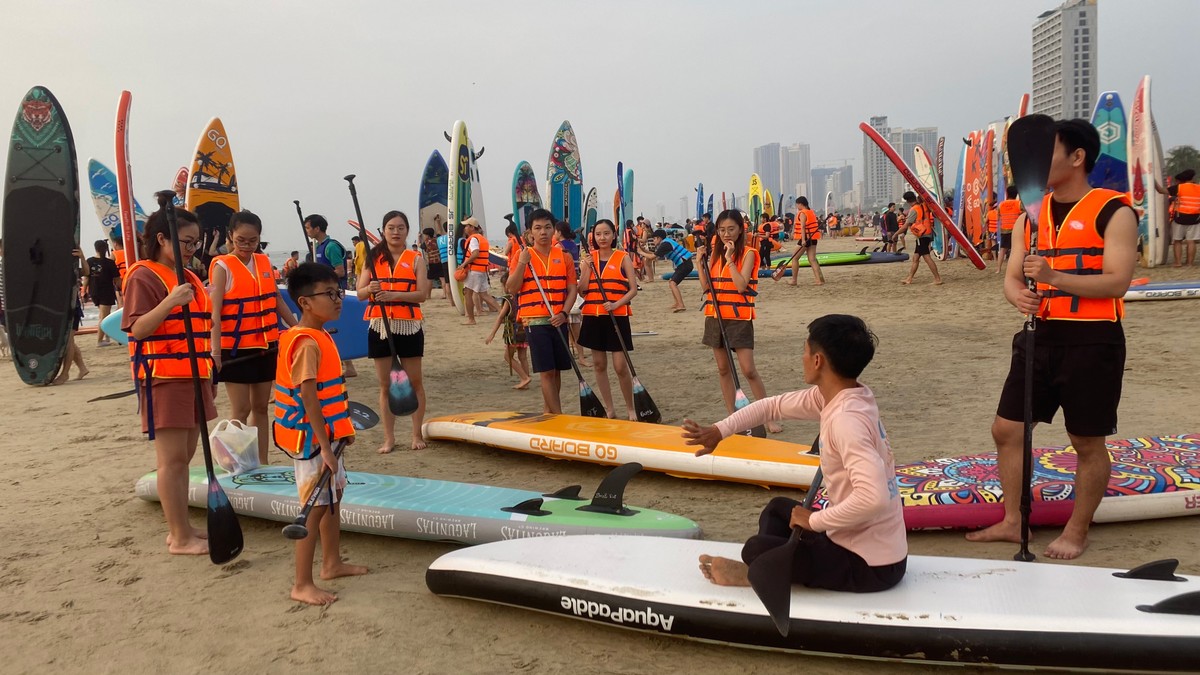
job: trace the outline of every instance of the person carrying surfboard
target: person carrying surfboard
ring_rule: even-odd
[[[820,238],[820,224],[815,212],[810,208],[806,197],[800,196],[795,201],[797,212],[793,228],[793,237],[798,243],[799,249],[792,257],[790,263],[792,274],[791,285],[796,286],[798,282],[799,264],[799,256],[801,252],[805,253],[815,279],[814,285],[821,285],[825,283],[817,258],[817,243]],[[782,277],[784,268],[780,267],[773,275],[773,280],[778,281]]]
[[[904,199],[910,206],[909,212],[904,225],[918,239],[910,267],[909,274],[901,283],[905,285],[911,284],[922,260],[926,262],[934,278],[932,285],[942,285],[943,281],[931,254],[931,246],[934,238],[933,233],[933,217],[932,212],[928,205],[923,203],[917,203],[917,198],[914,192],[908,191],[903,194]]]
[[[809,388],[758,400],[713,425],[702,426],[690,419],[684,419],[682,436],[688,444],[698,446],[697,457],[717,451],[722,440],[742,429],[774,420],[820,420],[820,458],[828,505],[816,513],[787,497],[774,497],[760,514],[758,533],[745,541],[741,561],[701,554],[700,569],[706,578],[718,585],[749,586],[749,566],[760,556],[786,543],[794,527],[802,529],[791,567],[791,581],[808,587],[851,592],[878,592],[895,586],[905,575],[908,551],[901,502],[895,478],[894,456],[872,391],[857,380],[874,355],[878,340],[859,317],[845,315],[827,315],[810,322],[802,356],[804,379]]]
[[[573,368],[567,345],[569,340],[567,311],[573,306],[577,290],[577,280],[573,261],[562,249],[552,244],[555,228],[553,214],[545,209],[536,209],[528,215],[527,228],[532,234],[532,244],[522,249],[506,284],[506,290],[516,297],[518,312],[517,319],[525,325],[533,372],[538,373],[544,404],[543,413],[561,414],[561,371]]]
[[[1098,131],[1084,119],[1056,121],[1056,136],[1047,187],[1054,191],[1043,200],[1032,252],[1025,214],[1016,220],[1013,231],[1013,254],[1005,273],[1004,297],[1023,314],[1036,316],[1032,402],[1034,422],[1050,422],[1061,407],[1067,434],[1078,456],[1072,513],[1061,535],[1047,546],[1045,554],[1054,559],[1075,559],[1087,549],[1089,525],[1109,483],[1111,462],[1105,442],[1116,430],[1126,351],[1122,320],[1124,309],[1123,296],[1129,288],[1137,258],[1137,220],[1127,194],[1089,186],[1088,178],[1101,148]],[[1022,541],[1020,503],[1024,430],[1025,340],[1014,339],[1011,363],[992,426],[1004,499],[1004,520],[967,536],[971,542]],[[1028,289],[1026,278],[1036,281],[1037,291]]]
[[[597,384],[605,409],[615,416],[607,365],[610,354],[625,404],[629,421],[638,421],[633,395],[633,380],[623,353],[634,349],[630,324],[631,302],[638,292],[631,256],[613,247],[616,237],[616,226],[611,220],[601,219],[593,226],[591,238],[596,247],[589,253],[586,248],[581,249],[579,286],[583,300],[581,308],[582,318],[578,341],[580,346],[591,350],[592,362]]]

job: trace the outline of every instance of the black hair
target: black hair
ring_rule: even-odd
[[[809,207],[809,202],[805,196],[800,196],[796,198],[795,203],[801,205],[805,207]]]
[[[303,222],[323,232],[327,232],[328,226],[327,220],[322,216],[318,214],[311,214],[304,218]]]
[[[887,206],[887,208],[891,208],[895,206],[896,205],[895,202],[889,202]]]
[[[571,240],[575,240],[575,234],[568,222],[564,221],[558,221],[555,225],[556,230],[562,239]]]
[[[553,226],[554,220],[554,216],[549,210],[542,208],[532,210],[525,220],[525,228],[531,231],[534,221],[549,220]]]
[[[911,191],[907,191],[903,193],[902,197],[905,202],[912,204],[916,203],[917,199],[915,193]]]
[[[385,258],[391,263],[390,251],[385,242],[381,242],[372,248],[369,261],[372,265],[381,258]],[[406,233],[411,230],[409,220],[406,214],[397,210],[390,210],[384,214],[381,224],[381,232],[390,220],[398,217],[403,220]]]
[[[108,242],[102,239],[94,241],[94,251],[102,257],[106,257],[109,250]]]
[[[435,232],[433,228],[424,228],[421,233],[427,237],[435,237]]]
[[[510,221],[510,224],[506,227],[504,231],[506,236],[510,236],[519,237],[519,232],[517,226]],[[432,229],[428,231],[432,234]]]
[[[1082,148],[1085,154],[1084,170],[1090,174],[1098,157],[1100,149],[1100,139],[1098,131],[1090,122],[1080,119],[1060,120],[1055,123],[1057,140],[1062,143],[1069,155]]]
[[[715,229],[719,230],[722,221],[731,220],[738,226],[738,233],[734,243],[734,257],[739,266],[744,255],[745,243],[745,221],[739,211],[730,209],[721,212],[715,222]],[[712,255],[715,260],[724,260],[726,245],[718,233],[714,239]]]
[[[843,378],[857,379],[873,357],[879,340],[870,330],[862,319],[856,316],[841,314],[829,314],[813,320],[808,326],[808,343],[811,350],[821,353],[828,361],[833,371]]]
[[[667,239],[667,234],[665,230],[660,228],[653,231],[651,235],[652,238],[659,238],[665,240]]]
[[[231,216],[228,233],[231,237],[233,232],[240,225],[247,225],[253,228],[259,236],[262,234],[262,223],[260,217],[248,210],[243,210],[236,213]]]
[[[299,255],[299,251],[298,250],[294,250],[290,252],[290,256],[294,257]]]
[[[171,239],[168,221],[161,208],[149,216],[145,224],[138,251],[140,259],[157,260],[161,251],[161,245],[158,241],[158,235],[162,234],[169,240]],[[200,225],[196,215],[185,209],[178,207],[174,207],[178,227],[189,225]]]
[[[603,225],[607,226],[613,231],[614,235],[618,232],[615,224],[611,220],[607,219],[599,219],[593,224],[592,231],[594,232],[596,227]]]
[[[298,306],[299,298],[312,293],[314,288],[317,284],[325,282],[338,283],[338,278],[332,267],[314,262],[305,262],[298,265],[291,273],[288,278],[287,289],[289,296]]]
[[[351,237],[351,241],[355,243],[359,242],[361,238],[357,235],[355,235]]]

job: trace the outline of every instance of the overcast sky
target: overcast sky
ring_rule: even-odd
[[[222,117],[233,149],[243,206],[262,215],[274,251],[302,246],[292,200],[329,217],[334,236],[348,241],[352,207],[342,176],[355,172],[367,223],[375,227],[384,210],[399,208],[414,218],[420,173],[432,149],[448,150],[442,135],[459,118],[466,120],[477,149],[486,147],[480,166],[492,239],[510,206],[511,177],[518,160],[530,161],[542,182],[553,133],[564,118],[572,122],[580,144],[585,187],[597,186],[603,206],[611,203],[617,160],[636,171],[635,210],[654,217],[661,202],[669,218],[678,218],[679,199],[702,180],[708,191],[745,192],[752,166],[752,147],[770,142],[811,144],[813,165],[852,157],[860,181],[862,140],[857,123],[884,114],[895,127],[935,126],[951,139],[1012,112],[1031,82],[1030,35],[1035,16],[1057,5],[1057,0],[941,0],[801,2],[620,0],[495,2],[231,1],[6,2],[2,11],[6,30],[0,45],[0,109],[15,113],[23,94],[36,83],[49,87],[65,107],[76,141],[81,173],[83,242],[101,236],[84,175],[89,156],[112,166],[114,114],[121,89],[134,93],[130,145],[136,194],[144,206],[190,160],[198,135],[212,116]],[[1153,109],[1165,147],[1200,143],[1200,93],[1193,70],[1200,5],[1193,0],[1099,0],[1099,91],[1117,89],[1128,105],[1141,75],[1153,75]]]

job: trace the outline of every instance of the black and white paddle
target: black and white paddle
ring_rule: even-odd
[[[707,254],[701,260],[701,273],[706,278],[708,290],[724,348],[729,362],[729,367],[735,388],[734,407],[736,411],[748,406],[750,402],[742,387],[738,373],[734,350],[730,347],[724,323],[721,314],[721,307],[708,270],[708,259]],[[767,435],[765,426],[760,424],[751,429],[751,436],[764,439]]]
[[[210,560],[215,564],[224,564],[236,558],[243,549],[243,536],[237,516],[228,498],[215,475],[201,388],[209,383],[201,381],[195,338],[192,331],[192,315],[189,303],[180,307],[185,327],[185,339],[192,376],[196,414],[202,428],[200,434],[207,477],[208,490],[207,501],[207,529]],[[177,283],[181,285],[188,282],[184,272],[182,251],[178,235],[178,225],[173,204],[174,192],[169,189],[156,193],[157,201],[167,220],[172,246]],[[203,289],[194,289],[199,293]]]
[[[387,397],[388,409],[395,416],[407,416],[415,412],[420,405],[409,377],[396,353],[389,320],[383,306],[372,297],[369,301],[378,307],[385,334],[392,360]],[[370,260],[373,248],[367,236],[354,182],[355,174],[344,176],[347,183],[354,207],[361,238],[366,249],[366,260]],[[395,264],[385,242],[381,242],[378,246],[382,246],[390,268]]]
[[[1025,230],[1028,234],[1029,253],[1035,253],[1038,245],[1038,221],[1047,186],[1056,138],[1056,124],[1048,115],[1036,114],[1019,118],[1013,122],[1008,131],[1008,149],[1013,180],[1026,213]],[[1021,547],[1014,560],[1031,562],[1036,556],[1029,551],[1029,523],[1031,512],[1033,401],[1034,358],[1036,318],[1033,313],[1026,317],[1023,329],[1025,344],[1023,467],[1020,510],[1021,514]],[[1027,277],[1026,282],[1029,290],[1036,292],[1036,281]],[[1022,264],[1017,259],[1009,264]]]

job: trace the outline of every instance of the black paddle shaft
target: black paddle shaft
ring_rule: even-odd
[[[243,548],[243,537],[237,517],[215,475],[206,419],[198,357],[192,326],[190,303],[185,303],[180,307],[185,327],[184,332],[192,378],[195,403],[195,412],[201,428],[200,436],[209,487],[208,522],[210,559],[215,564],[223,564],[237,557]],[[174,192],[169,190],[156,193],[159,205],[167,220],[174,258],[174,266],[178,285],[188,283],[184,273],[182,249],[178,234],[178,225],[173,202]],[[204,289],[194,289],[198,294]]]
[[[611,312],[606,309],[606,312],[612,322],[614,330],[617,336],[623,355],[628,366],[632,377],[637,379],[637,374],[631,359],[615,318]],[[606,303],[610,302],[600,278],[600,273],[594,259],[591,259],[591,267],[594,278],[603,300]]]
[[[305,219],[304,219],[299,200],[293,200],[302,230],[302,234],[308,250],[307,262],[315,262],[315,252],[313,244],[311,240],[308,236],[307,231],[304,226]]]

